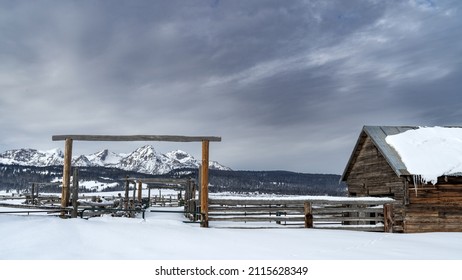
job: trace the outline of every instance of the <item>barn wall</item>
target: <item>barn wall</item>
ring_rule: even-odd
[[[394,232],[401,232],[403,229],[403,215],[405,195],[405,179],[398,177],[382,155],[375,146],[369,137],[365,137],[362,143],[349,172],[346,182],[348,187],[349,196],[355,196],[360,197],[364,196],[383,197],[391,197],[399,202],[394,207]]]
[[[404,179],[399,177],[395,173],[377,149],[369,137],[367,137],[364,141],[358,154],[348,175],[346,182],[348,186],[348,191],[350,196],[375,196],[390,197],[403,202],[405,193],[404,188]]]
[[[423,185],[419,183],[415,189],[413,182],[409,185],[409,204],[406,208],[406,213],[404,223],[404,228],[405,232],[418,232],[441,231],[451,231],[462,232],[462,178],[458,177],[440,177],[436,185],[429,184]]]

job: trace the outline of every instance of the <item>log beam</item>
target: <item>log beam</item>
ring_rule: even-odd
[[[68,139],[72,139],[78,141],[155,141],[178,142],[198,142],[207,141],[220,142],[222,137],[212,136],[189,136],[167,135],[55,135],[51,137],[53,141],[62,141]]]

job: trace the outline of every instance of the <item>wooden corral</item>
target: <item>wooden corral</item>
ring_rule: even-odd
[[[39,195],[39,189],[48,186],[56,186],[60,184],[58,183],[51,183],[33,182],[32,184],[31,182],[31,187],[30,192],[24,194],[26,198],[25,204],[38,205],[40,205],[45,203],[54,202],[59,203],[60,199],[59,197],[55,196],[45,195],[47,196]]]
[[[282,199],[209,199],[209,220],[218,222],[274,222],[282,226],[327,229],[339,229],[386,232],[391,232],[392,219],[388,213],[393,206],[394,200],[387,198],[380,199],[374,198],[347,198],[337,199],[325,197],[304,200],[284,198]],[[266,226],[262,223],[261,226]]]
[[[184,202],[183,194],[187,191],[187,187],[193,179],[185,178],[126,178],[127,181],[135,185],[137,196],[133,199],[138,203],[142,203],[146,204],[145,207],[148,207],[156,205],[165,206],[182,206]],[[143,203],[142,194],[142,185],[145,183],[148,191],[148,196]],[[179,192],[176,196],[168,195],[163,195],[161,190],[175,190]],[[160,192],[158,195],[152,194],[152,189],[156,189]]]
[[[407,233],[420,232],[451,231],[462,232],[462,177],[456,176],[439,176],[437,184],[422,184],[419,174],[411,174],[397,153],[384,139],[389,135],[394,135],[417,127],[364,126],[341,179],[347,183],[349,196],[354,197],[362,197],[366,196],[377,197],[390,197],[397,201],[393,208],[392,216],[393,222],[393,232],[403,232]]]
[[[209,180],[208,176],[209,152],[209,144],[211,141],[220,142],[222,137],[210,136],[188,136],[166,135],[56,135],[51,137],[53,141],[65,141],[64,158],[63,177],[62,198],[61,207],[66,208],[69,204],[70,190],[70,176],[72,152],[73,141],[156,141],[181,142],[202,142],[202,152],[201,185],[201,218],[202,216],[201,225],[203,227],[208,227],[208,188]],[[125,202],[125,208],[128,208],[127,202]],[[127,193],[124,197],[128,197]]]
[[[184,211],[185,217],[186,217],[193,221],[197,221],[197,220],[201,219],[200,214],[200,202],[198,199],[198,192],[199,188],[196,183],[194,179],[189,179],[185,187],[184,202]]]

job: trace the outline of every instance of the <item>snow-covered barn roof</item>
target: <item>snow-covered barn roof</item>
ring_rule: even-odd
[[[366,138],[369,137],[379,151],[384,157],[397,176],[410,175],[420,175],[424,181],[436,183],[437,177],[444,175],[462,175],[462,127],[428,127],[406,126],[364,126],[351,156],[343,174],[341,180],[345,181],[359,152]]]

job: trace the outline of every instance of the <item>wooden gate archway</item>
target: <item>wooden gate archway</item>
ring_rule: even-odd
[[[222,137],[210,136],[188,136],[166,135],[85,135],[55,135],[51,137],[53,141],[65,141],[63,172],[63,182],[61,202],[61,207],[63,208],[68,207],[70,195],[70,177],[73,141],[154,141],[177,142],[202,142],[202,157],[201,180],[201,195],[200,199],[201,203],[201,212],[202,216],[201,227],[208,227],[208,184],[209,146],[209,142],[220,142]]]

